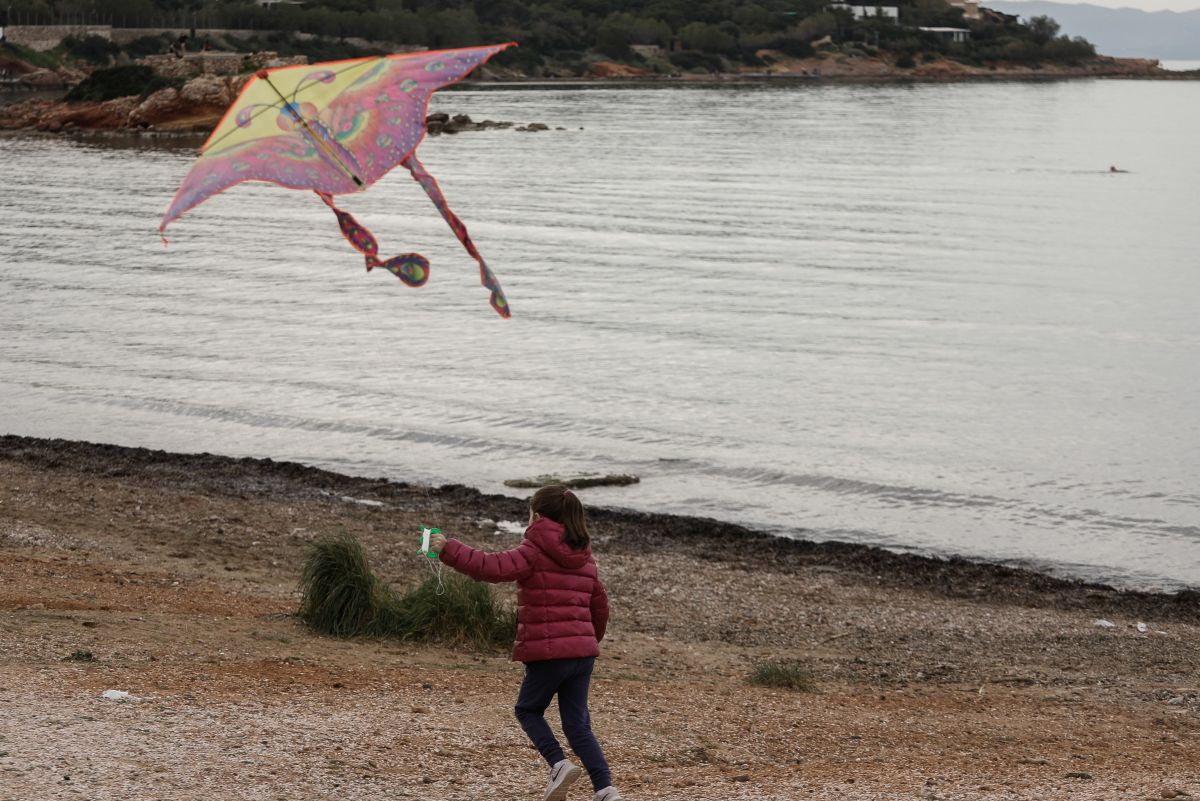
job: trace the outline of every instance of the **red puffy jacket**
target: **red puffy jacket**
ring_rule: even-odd
[[[493,583],[516,580],[518,586],[518,624],[512,659],[523,662],[599,656],[598,642],[604,638],[609,613],[607,596],[589,546],[581,550],[571,549],[564,541],[565,528],[560,524],[547,518],[540,518],[525,530],[525,537],[516,549],[493,553],[472,548],[455,539],[448,539],[440,555],[443,563],[475,579]]]

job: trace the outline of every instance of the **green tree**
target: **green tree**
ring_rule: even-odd
[[[710,53],[731,54],[737,51],[737,38],[715,25],[699,22],[694,22],[683,27],[679,32],[679,36],[685,48]]]
[[[535,19],[523,44],[543,53],[554,53],[568,51],[577,51],[581,52],[591,45],[593,40],[588,28],[587,20],[580,11],[558,7],[547,3],[535,8]]]
[[[653,0],[641,12],[644,16],[662,20],[674,30],[678,30],[694,18],[692,11],[692,3],[687,0]]]
[[[628,58],[631,53],[629,48],[633,41],[633,29],[635,22],[634,17],[627,13],[615,13],[608,16],[599,26],[596,33],[596,48],[602,53],[611,57],[621,59]]]
[[[671,27],[661,20],[641,17],[635,19],[632,29],[633,43],[644,45],[656,45],[666,47],[670,45],[673,34]]]
[[[750,33],[756,33],[774,29],[778,15],[755,3],[750,3],[739,7],[733,12],[732,19],[743,31]]]
[[[837,33],[844,24],[839,18],[838,14],[833,12],[824,12],[804,19],[788,30],[794,37],[808,42]]]
[[[435,49],[460,47],[480,44],[480,27],[478,18],[472,8],[439,11],[425,15],[423,19],[426,29],[426,44]]]
[[[1041,15],[1030,18],[1026,26],[1033,41],[1040,45],[1044,45],[1059,34],[1060,28],[1059,24],[1051,17],[1045,15]]]

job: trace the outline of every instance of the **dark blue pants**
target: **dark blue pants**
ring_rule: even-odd
[[[592,731],[588,706],[588,694],[595,657],[551,660],[525,663],[526,671],[515,708],[515,714],[525,732],[546,761],[551,767],[566,756],[544,717],[544,712],[557,693],[563,732],[575,754],[582,762],[588,772],[595,791],[611,785],[611,774],[601,748]]]

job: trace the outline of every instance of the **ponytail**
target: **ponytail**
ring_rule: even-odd
[[[561,485],[552,485],[539,489],[530,500],[530,508],[533,512],[563,525],[565,529],[564,541],[572,549],[581,550],[589,545],[590,537],[587,528],[583,504],[569,488]]]

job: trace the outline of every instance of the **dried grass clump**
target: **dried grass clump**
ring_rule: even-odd
[[[760,686],[788,689],[807,692],[815,689],[815,680],[811,670],[803,664],[794,660],[781,660],[759,663],[755,664],[753,672],[748,679],[748,683]]]
[[[357,636],[382,637],[470,646],[486,650],[511,644],[515,634],[516,612],[498,601],[489,586],[451,572],[443,576],[444,591],[439,596],[437,578],[432,576],[414,589],[400,596],[373,573],[360,543],[347,532],[316,541],[304,566],[300,583],[303,595],[298,615],[317,632],[345,638]]]

